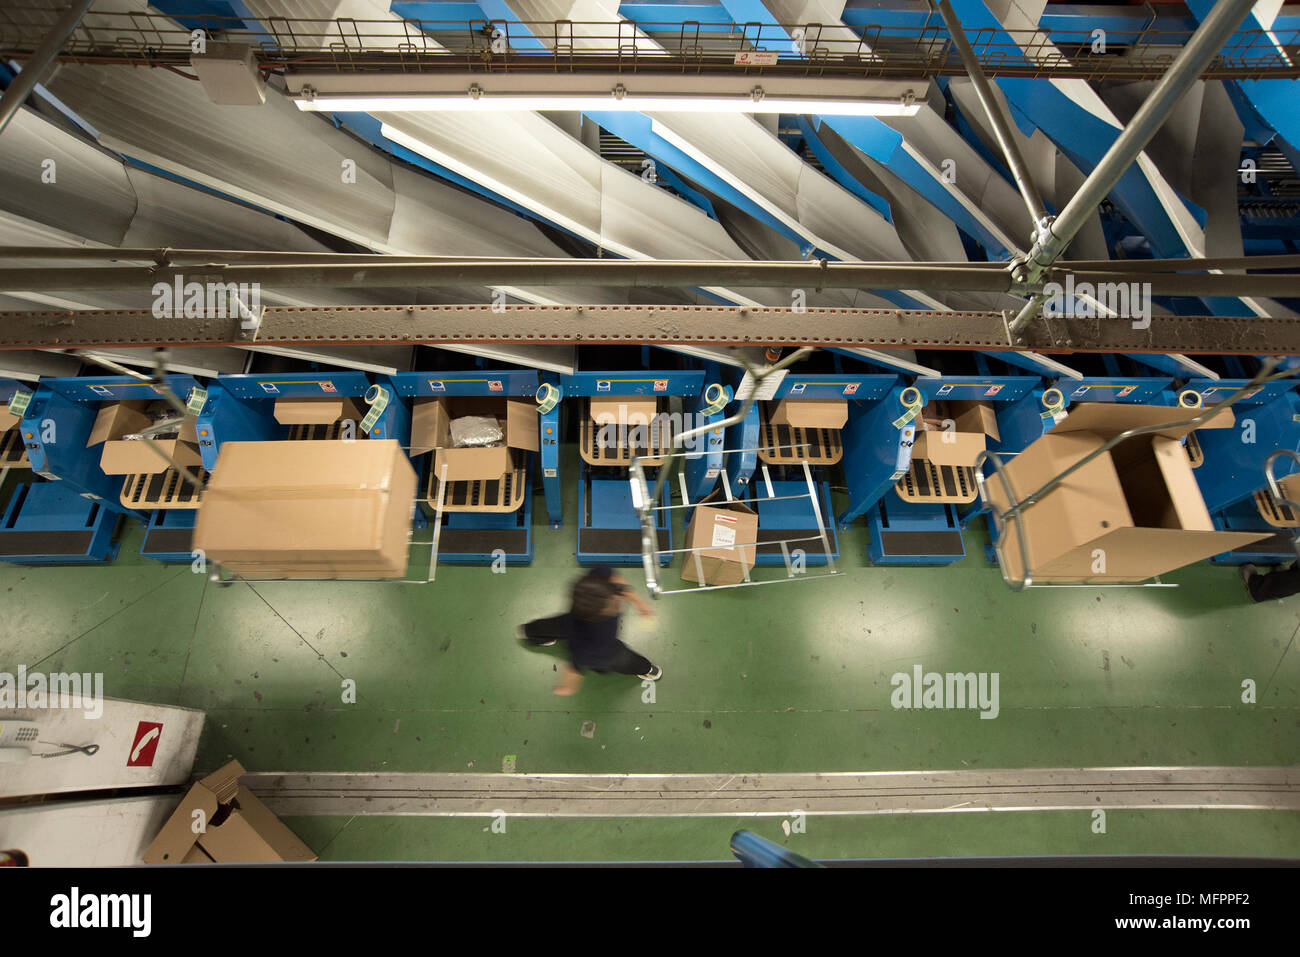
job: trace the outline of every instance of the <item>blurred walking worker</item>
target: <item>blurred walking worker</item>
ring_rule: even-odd
[[[567,640],[570,662],[566,667],[562,683],[553,690],[559,695],[573,695],[580,687],[585,671],[634,675],[646,680],[658,680],[663,672],[645,657],[629,648],[617,637],[622,603],[631,603],[644,616],[653,616],[654,610],[647,601],[632,591],[628,583],[608,565],[597,565],[573,585],[571,596],[571,607],[568,613],[526,623],[520,630],[526,642],[535,645],[552,645],[559,640]]]

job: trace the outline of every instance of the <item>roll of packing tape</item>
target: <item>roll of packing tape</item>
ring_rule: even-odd
[[[561,398],[561,389],[552,383],[544,383],[539,386],[536,395],[536,400],[539,414],[544,415],[552,411],[558,404]]]
[[[1046,410],[1040,414],[1043,419],[1053,418],[1058,414],[1064,410],[1064,397],[1062,392],[1056,388],[1049,388],[1042,393],[1042,403]]]
[[[916,418],[924,405],[924,398],[917,387],[907,387],[900,395],[900,402],[905,408],[905,413],[893,422],[894,427],[901,428]]]
[[[722,410],[732,400],[733,392],[729,386],[724,386],[718,383],[711,383],[704,391],[704,404],[699,413],[706,416],[714,414]]]
[[[1180,407],[1190,409],[1198,409],[1202,407],[1203,402],[1201,394],[1197,390],[1187,389],[1178,395],[1178,403]]]
[[[364,434],[370,431],[383,413],[389,401],[389,391],[381,386],[373,385],[365,392],[364,399],[371,407],[360,423],[360,431]]]

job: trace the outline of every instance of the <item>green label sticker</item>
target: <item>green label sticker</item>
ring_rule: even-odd
[[[388,390],[379,386],[371,386],[364,399],[372,405],[360,424],[360,431],[364,434],[368,433],[374,426],[386,408],[389,400]]]
[[[201,412],[206,402],[208,393],[206,389],[196,386],[191,392],[188,398],[186,407],[188,412],[197,416]]]
[[[10,413],[21,418],[27,409],[34,394],[26,390],[18,389],[11,398],[9,404],[8,409]]]

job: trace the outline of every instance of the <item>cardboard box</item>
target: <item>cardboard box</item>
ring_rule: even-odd
[[[152,424],[152,419],[148,413],[151,403],[147,401],[124,401],[104,405],[99,409],[86,445],[87,448],[111,440],[117,439],[124,435],[138,432]]]
[[[22,421],[20,417],[10,412],[6,404],[0,406],[0,433],[16,427]]]
[[[447,397],[414,404],[410,450],[412,456],[434,450],[433,474],[440,476],[443,464],[447,465],[446,478],[449,482],[499,479],[514,468],[510,449],[539,451],[539,419],[536,404],[527,400],[484,397]],[[450,436],[450,420],[467,415],[493,416],[500,421],[506,445],[490,448],[453,448]]]
[[[848,416],[847,399],[784,399],[768,405],[768,422],[774,425],[786,425],[797,428],[840,429],[846,424]]]
[[[318,857],[250,791],[238,783],[245,771],[238,761],[232,761],[193,786],[144,853],[142,860],[147,864],[301,862],[315,861]],[[203,830],[196,835],[193,829],[196,811],[202,811]]]
[[[754,566],[758,526],[758,515],[739,501],[727,501],[716,491],[696,505],[687,533],[687,547],[701,551],[683,553],[682,580],[711,585],[735,584],[744,581],[746,573]]]
[[[659,406],[657,397],[611,397],[591,398],[589,402],[589,416],[598,425],[649,425],[658,413]]]
[[[1010,575],[1018,579],[1024,575],[1019,536],[1024,535],[1033,581],[1137,582],[1268,537],[1254,532],[1216,532],[1180,440],[1188,430],[1172,427],[1126,440],[1088,463],[1006,525],[1002,558]],[[1098,403],[1075,406],[1063,421],[1006,464],[1006,475],[1018,495],[1029,495],[1113,437],[1134,427],[1170,423],[1189,417],[1188,410],[1170,407]],[[1009,506],[1000,480],[994,476],[987,484],[992,501],[1002,510]],[[1225,409],[1202,428],[1225,428],[1233,425],[1232,409]]]
[[[913,447],[913,458],[925,459],[937,465],[973,466],[980,453],[986,449],[986,439],[1000,440],[995,411],[990,404],[968,401],[931,401],[922,411]],[[951,420],[953,424],[952,431],[945,428],[945,422]]]
[[[103,444],[100,461],[102,470],[109,475],[152,474],[168,470],[173,465],[163,456],[158,454],[142,440],[122,438],[150,427],[157,416],[172,416],[176,411],[164,400],[109,403],[99,410],[87,444],[88,448],[98,444]],[[153,439],[154,445],[188,469],[202,465],[194,416],[185,415],[174,438]]]
[[[212,560],[245,577],[395,577],[405,574],[417,480],[414,468],[396,440],[324,441],[228,442],[222,446],[211,480],[198,509],[192,545]]]
[[[273,414],[277,422],[288,425],[306,425],[331,424],[339,420],[350,419],[359,423],[365,415],[351,398],[339,396],[331,398],[280,398],[275,401]]]

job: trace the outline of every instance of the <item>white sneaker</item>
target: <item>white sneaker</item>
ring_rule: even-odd
[[[657,681],[662,675],[662,669],[657,666],[652,665],[651,670],[647,673],[639,675],[637,676],[645,680]]]

